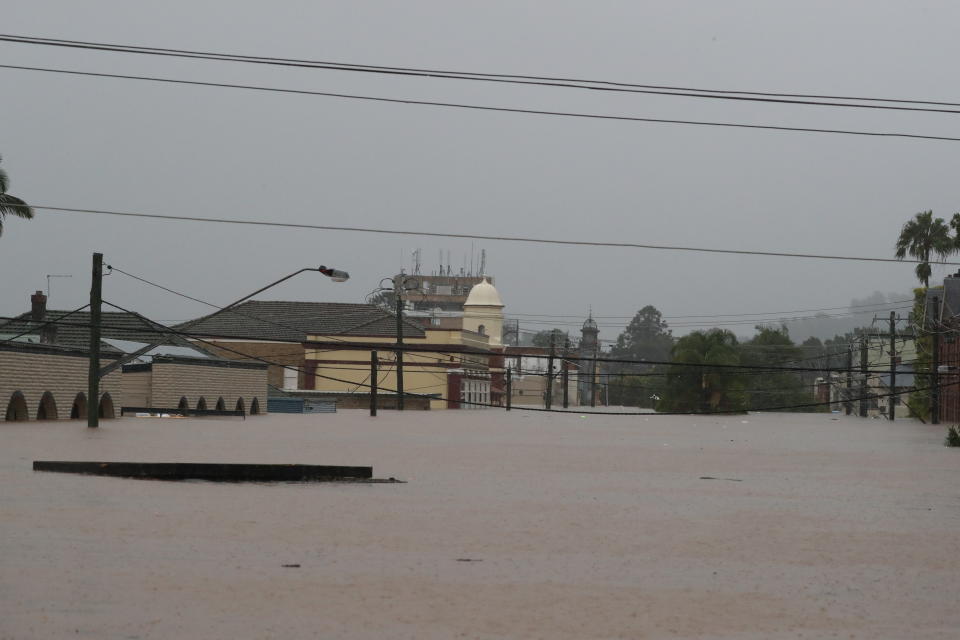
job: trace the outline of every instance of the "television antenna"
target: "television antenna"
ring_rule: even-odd
[[[51,291],[50,282],[51,278],[72,278],[72,275],[66,274],[46,274],[47,286],[47,297],[49,301],[51,295]]]

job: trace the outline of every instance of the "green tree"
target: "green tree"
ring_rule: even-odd
[[[7,173],[2,169],[0,169],[0,236],[3,232],[3,223],[6,216],[11,215],[21,218],[30,219],[34,217],[34,213],[31,207],[21,199],[8,193],[9,179]]]
[[[951,237],[949,228],[942,218],[933,218],[932,211],[928,210],[917,214],[903,226],[897,241],[895,254],[897,258],[902,260],[908,255],[919,261],[915,271],[918,278],[925,288],[929,286],[929,279],[932,270],[930,265],[931,255],[943,258],[957,250],[956,239]],[[960,220],[956,214],[951,222],[960,227]]]
[[[749,408],[787,407],[800,404],[813,402],[813,390],[804,388],[804,381],[799,373],[775,369],[762,372],[763,367],[778,367],[802,366],[796,362],[803,358],[803,349],[796,346],[790,338],[787,327],[782,324],[779,328],[757,325],[755,336],[741,345],[741,363],[754,368],[756,375],[752,375],[746,391]]]
[[[625,373],[610,376],[607,381],[609,404],[614,405],[648,408],[656,408],[659,399],[664,395],[665,387],[663,373],[668,367],[658,367],[651,367],[649,375],[641,375]]]
[[[666,376],[663,394],[657,404],[657,411],[691,411],[746,410],[743,372],[736,369],[696,365],[740,365],[740,352],[736,336],[728,330],[712,329],[708,331],[697,331],[678,339],[672,350],[672,362],[687,366],[669,366],[670,371]]]
[[[558,353],[563,349],[566,342],[569,338],[569,333],[558,329],[542,330],[536,333],[532,339],[532,344],[537,347],[548,348],[551,346],[551,340],[553,340],[553,344]]]
[[[667,323],[663,321],[661,312],[655,307],[651,305],[647,305],[638,311],[622,333],[618,337],[616,343],[611,349],[611,357],[627,360],[643,360],[664,361],[669,359],[674,341]]]

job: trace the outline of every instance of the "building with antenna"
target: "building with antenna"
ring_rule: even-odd
[[[491,285],[495,278],[485,274],[486,266],[486,250],[480,250],[478,261],[472,254],[468,263],[465,255],[463,266],[455,271],[451,264],[450,252],[440,251],[438,269],[428,274],[422,272],[422,251],[418,249],[412,253],[411,273],[401,273],[394,277],[415,278],[419,281],[417,287],[404,293],[405,311],[412,317],[428,317],[432,314],[437,317],[450,316],[458,317],[463,311],[463,307],[472,288],[483,282],[485,276]]]

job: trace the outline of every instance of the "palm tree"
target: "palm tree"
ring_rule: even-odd
[[[916,275],[926,289],[932,270],[930,264],[931,254],[944,258],[956,250],[953,237],[951,238],[949,228],[942,218],[933,218],[932,211],[926,211],[917,214],[903,226],[896,244],[896,257],[902,260],[908,254],[915,259],[920,261],[916,268]],[[960,226],[960,218],[956,221]]]
[[[0,235],[2,235],[3,229],[3,222],[6,215],[12,215],[26,219],[30,219],[34,217],[33,209],[25,202],[21,199],[7,193],[9,181],[7,174],[3,169],[0,169]]]

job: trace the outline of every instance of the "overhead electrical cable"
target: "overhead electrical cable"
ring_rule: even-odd
[[[823,314],[787,317],[769,317],[751,318],[740,320],[714,320],[670,322],[668,328],[703,327],[714,327],[759,324],[782,323],[792,323],[813,320],[837,318],[845,318],[872,313],[871,309],[866,311],[830,314]],[[541,325],[563,327],[578,327],[583,323],[578,320],[563,320],[525,319],[524,324],[529,325]],[[614,328],[623,327],[623,324],[608,322],[601,322],[596,325],[602,328]],[[893,307],[885,310],[901,310],[913,308],[910,306],[903,306],[899,307]]]
[[[757,316],[797,313],[804,313],[853,309],[872,307],[884,307],[896,304],[913,303],[913,299],[905,299],[878,303],[859,305],[849,305],[825,308],[790,310],[785,310],[766,312],[723,314],[677,315],[661,315],[661,319],[706,318]],[[573,318],[583,320],[583,314],[547,314],[509,313],[510,318],[517,316],[524,317]],[[634,319],[636,314],[628,316],[613,316],[591,315],[595,319]],[[873,310],[867,310],[859,313],[869,313]]]
[[[15,70],[43,72],[77,76],[146,81],[171,84],[235,89],[315,96],[398,104],[426,106],[496,112],[614,121],[651,123],[778,131],[911,139],[939,141],[960,142],[960,137],[907,133],[773,125],[694,120],[641,117],[565,111],[482,105],[461,103],[328,92],[229,83],[198,81],[150,76],[83,71],[21,65],[0,64],[0,68]]]
[[[713,89],[562,77],[464,71],[362,64],[344,62],[263,56],[109,43],[36,37],[13,34],[0,34],[0,41],[18,43],[112,52],[281,66],[327,70],[409,76],[551,86],[592,90],[613,91],[741,100],[752,100],[833,106],[844,106],[878,108],[898,108],[872,105],[849,105],[819,102],[825,100],[850,100],[860,102],[960,107],[960,103],[927,100],[812,94]],[[959,113],[954,110],[899,107],[911,110]]]
[[[42,323],[23,332],[3,340],[2,342],[12,342],[27,335],[34,334],[56,324],[61,320],[77,313],[90,306],[89,302],[80,307],[66,313],[55,320],[45,321],[39,321]],[[25,322],[36,322],[33,320],[22,316],[14,318],[7,318],[7,324],[21,320]],[[3,325],[0,325],[1,330]]]
[[[576,89],[605,92],[629,93],[707,99],[794,105],[960,114],[960,110],[944,107],[951,106],[960,107],[960,104],[947,104],[917,101],[830,97],[829,100],[754,92],[733,92],[596,81],[527,76],[420,69],[292,59],[266,56],[252,56],[224,53],[183,50],[165,48],[31,37],[0,33],[0,41],[19,44],[27,44],[109,52],[276,66],[347,72],[468,81]],[[899,106],[895,104],[875,104],[879,102],[937,105],[939,106]],[[834,102],[835,100],[856,100],[867,103]]]
[[[578,361],[623,364],[656,365],[726,370],[736,373],[765,372],[785,371],[790,372],[847,372],[846,367],[791,367],[770,365],[692,363],[676,361],[639,360],[604,357],[581,357],[573,355],[564,355],[561,359],[573,362]],[[393,343],[369,343],[350,342],[338,338],[333,344],[344,345],[340,350],[349,349],[395,351],[399,350],[427,360],[442,360],[423,353],[437,353],[455,357],[469,355],[492,356],[491,352],[478,349],[464,349],[456,351],[444,351],[441,347],[430,345],[418,345],[406,344],[398,346]],[[188,336],[205,343],[224,338],[218,334],[203,333],[191,330],[185,331],[168,327],[156,321],[147,319],[149,323],[164,329],[155,330],[158,336],[165,334]],[[113,325],[101,323],[101,329],[144,335],[144,328]],[[255,336],[232,335],[229,339],[289,344],[289,340],[272,339]],[[67,322],[59,320],[48,321],[50,325],[90,328],[90,322]],[[327,346],[324,340],[306,340],[301,343],[311,350],[315,344]],[[889,371],[888,367],[866,369],[867,372],[884,374]],[[142,314],[111,305],[142,319]],[[24,321],[23,317],[5,317],[0,319]],[[504,357],[530,356],[526,354],[508,354]],[[537,358],[548,358],[548,354],[537,354]],[[218,348],[225,349],[224,344],[216,344]],[[556,358],[560,359],[561,355],[557,353]]]
[[[837,404],[837,401],[828,401],[769,407],[749,407],[745,409],[711,411],[707,412],[630,412],[598,411],[580,409],[572,411],[520,406],[513,406],[513,410],[522,410],[542,412],[585,414],[657,416],[672,415],[720,415],[741,414],[751,411],[782,411],[788,409],[804,408]],[[157,326],[164,332],[180,334],[186,337],[197,337],[190,334],[177,331],[130,310],[104,300],[105,304],[138,317],[144,321]],[[873,394],[858,398],[846,398],[846,402],[896,396],[932,388],[915,388],[882,394]],[[302,369],[278,363],[233,349],[224,349],[264,363],[298,371],[303,371]],[[460,404],[498,408],[505,408],[491,403],[483,403],[461,399],[456,401]],[[312,372],[314,376],[353,385],[357,382]],[[419,394],[403,391],[405,396],[433,399],[430,394]],[[401,393],[394,389],[380,388],[383,392]],[[940,385],[940,388],[960,383],[958,381]],[[360,385],[369,388],[373,385],[360,383]]]
[[[251,220],[127,212],[109,210],[61,207],[30,204],[32,209],[60,213],[105,215],[149,219],[286,228],[413,236],[472,239],[571,246],[610,247],[724,254],[850,261],[915,264],[923,263],[917,260],[859,256],[730,249],[624,242],[550,239],[532,237],[403,230],[379,228],[280,222],[261,220]],[[945,265],[960,266],[960,262],[941,262]]]

